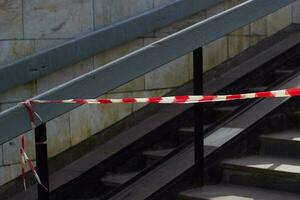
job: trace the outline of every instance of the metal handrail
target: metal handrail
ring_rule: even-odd
[[[183,19],[223,1],[225,0],[178,0],[171,4],[157,8],[104,28],[75,39],[69,41],[65,43],[49,49],[42,51],[8,64],[4,65],[0,67],[0,78],[1,82],[0,87],[0,92],[16,86],[39,78],[45,75],[67,66],[71,65],[102,52],[106,50],[124,43],[143,35],[164,27],[179,20]]]
[[[295,1],[296,0],[272,0],[272,2],[265,0],[250,0],[243,3],[185,29],[145,47],[128,55],[109,63],[102,67],[79,77],[42,94],[33,99],[54,99],[77,98],[94,98],[105,93],[165,64],[198,48],[258,19],[275,11]],[[18,105],[0,113],[0,144],[10,140],[31,129],[26,110],[22,105]],[[74,109],[76,105],[57,105],[37,104],[33,106],[45,122],[46,122]],[[37,121],[37,126],[41,123]]]

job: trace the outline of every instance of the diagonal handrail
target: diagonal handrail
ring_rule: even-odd
[[[164,27],[179,20],[183,19],[223,1],[225,0],[177,0],[176,2],[144,13],[96,31],[75,39],[69,41],[56,47],[36,53],[30,56],[23,58],[12,63],[0,66],[0,78],[1,82],[0,87],[0,92],[16,86],[39,78],[45,75],[67,66],[71,65],[102,52],[108,49],[119,45],[143,35]]]
[[[192,26],[132,53],[84,75],[66,83],[36,97],[34,99],[55,99],[78,98],[94,98],[103,94],[142,75],[194,50],[231,32],[279,9],[297,0],[271,0],[249,0],[243,3],[221,13],[196,24]],[[20,105],[14,107],[5,111],[0,114],[0,144],[5,142],[31,129],[25,108]],[[45,122],[57,117],[77,107],[73,105],[44,105],[41,104],[33,106]]]

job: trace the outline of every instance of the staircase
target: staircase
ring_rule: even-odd
[[[109,142],[118,145],[109,145],[114,151],[106,150],[107,156],[100,159],[96,150],[71,166],[65,167],[76,174],[66,180],[59,179],[59,185],[52,178],[51,183],[56,186],[51,188],[53,196],[60,192],[74,199],[110,198],[119,199],[130,199],[130,195],[140,196],[132,199],[150,199],[149,196],[154,196],[176,179],[186,174],[192,168],[194,151],[192,142],[186,143],[193,140],[193,128],[191,123],[185,125],[172,123],[179,121],[176,117],[186,112],[188,108],[180,110],[172,110],[174,116],[167,120],[168,115],[161,119],[171,122],[164,135],[155,133],[159,126],[161,134],[165,128],[165,124],[159,125],[150,130],[149,126],[140,126],[138,131],[130,138],[129,132],[134,130],[128,130],[126,136],[122,135],[122,142],[115,143],[121,136]],[[199,23],[159,41],[107,65],[102,70],[96,70],[46,93],[38,97],[46,99],[51,98],[61,99],[67,97],[73,97],[76,90],[76,96],[85,97],[94,97],[104,94],[109,91],[163,65],[185,54],[201,49],[204,45],[262,17],[274,12],[295,0],[282,1],[276,0],[272,5],[266,1],[250,1],[210,19],[203,23]],[[294,137],[299,138],[298,131],[290,130],[290,134],[276,133],[261,136],[261,147],[260,154],[224,161],[223,166],[223,180],[221,185],[209,185],[200,189],[192,189],[179,194],[179,199],[274,199],[274,195],[278,199],[300,199],[297,193],[299,165],[296,155],[288,153],[284,147],[295,145],[297,150],[299,143],[295,144]],[[207,121],[205,128],[210,130],[218,129],[214,135],[209,135],[205,147],[205,156],[214,152],[243,131],[241,130],[218,127],[218,122],[222,127],[227,115],[232,117],[225,122],[229,124],[237,112],[242,106],[236,105],[235,102],[207,108],[212,119]],[[6,141],[16,136],[21,132],[28,129],[28,123],[23,122],[26,113],[22,107],[17,107],[0,116],[1,131],[6,133],[0,141]],[[265,83],[257,83],[252,87],[239,85],[233,91],[250,92],[265,90],[272,87],[275,80],[267,80],[256,75],[251,81],[243,80],[248,83],[258,80]],[[71,106],[63,109],[53,104],[50,108],[37,106],[37,112],[41,113],[45,122],[71,110]],[[224,78],[217,81],[221,85],[233,83],[252,71],[257,71],[251,62],[247,62],[241,72],[234,71],[228,79]],[[255,59],[255,64],[263,66],[269,64],[270,57],[276,57],[293,47],[297,42],[288,41],[294,45],[279,46],[281,51],[285,46],[286,50],[280,53],[273,50],[264,52],[264,58]],[[273,66],[279,69],[274,74],[279,77],[288,78],[300,69],[287,69],[281,66]],[[120,77],[108,84],[104,77]],[[247,129],[255,123],[254,119],[243,127]],[[232,19],[238,16],[244,17],[232,24]],[[258,110],[262,107],[266,109],[267,103],[258,104]],[[142,136],[137,137],[137,135],[146,130],[150,132]],[[218,91],[216,84],[209,87],[214,89],[208,91]],[[269,107],[269,113],[281,103]],[[12,129],[8,122],[13,122],[17,126]],[[241,117],[240,121],[250,121],[246,114],[245,120]],[[228,28],[222,28],[222,24],[230,24]],[[101,90],[95,88],[94,85],[102,85]],[[267,74],[268,78],[273,77],[273,73]],[[212,31],[216,27],[220,27],[219,31]],[[142,187],[148,183],[153,187]],[[277,151],[273,151],[272,148],[279,146]],[[298,40],[296,36],[289,40]],[[67,176],[59,174],[61,179]],[[198,67],[194,62],[194,70]],[[291,135],[285,138],[281,135]],[[245,15],[245,13],[252,13],[252,15]],[[86,158],[90,162],[83,162]],[[79,166],[80,170],[73,170]],[[58,188],[64,184],[65,188]],[[15,116],[20,116],[15,121]],[[266,114],[262,113],[260,118]],[[199,35],[203,36],[199,40]],[[118,75],[123,72],[123,76]],[[48,196],[48,191],[44,191]],[[258,8],[262,8],[261,12]]]
[[[101,199],[124,199],[144,199],[158,191],[159,189],[190,169],[193,165],[192,144],[194,137],[193,117],[187,114],[188,107],[176,107],[170,107],[159,112],[127,132],[122,133],[103,148],[99,148],[96,152],[84,159],[80,166],[85,166],[86,161],[92,158],[96,162],[97,158],[100,165],[90,167],[90,169],[85,168],[86,173],[73,182],[68,183],[52,193],[52,199],[89,199],[97,197]],[[211,92],[215,90],[225,93],[229,93],[233,91],[237,93],[254,92],[268,90],[282,82],[287,81],[295,74],[299,73],[298,62],[299,43],[294,36],[293,48],[289,47],[285,50],[281,48],[282,53],[274,55],[268,59],[261,53],[256,52],[255,56],[248,59],[245,63],[262,59],[266,59],[265,64],[256,66],[252,71],[242,63],[238,66],[242,69],[247,68],[248,72],[238,77],[235,70],[236,80],[231,83],[227,81],[223,83],[217,80],[215,81],[220,85],[220,89],[216,89],[216,84],[208,84],[206,90]],[[208,139],[208,145],[204,146],[207,154],[217,149],[209,144],[223,143],[223,141],[213,142],[216,140],[225,139],[232,134],[226,125],[218,131],[212,131],[229,118],[244,112],[243,110],[251,104],[255,105],[257,102],[241,102],[231,101],[213,104],[208,104],[204,106],[205,117],[204,126],[204,131],[210,134],[216,132],[217,136],[213,136]],[[166,113],[177,113],[178,108],[178,117],[167,119],[175,122],[167,126],[162,123]],[[99,160],[102,151],[111,152],[111,158]],[[262,52],[279,49],[276,47],[286,46],[279,43],[262,51]],[[156,123],[153,119],[159,121],[160,125],[155,126],[151,132],[144,132]],[[124,141],[128,142],[128,147],[121,148],[121,143],[124,147]],[[231,71],[227,71],[227,76],[232,77]],[[68,170],[78,169],[73,167],[68,167]],[[192,89],[183,86],[188,92]],[[283,40],[282,43],[286,44],[288,40]],[[120,148],[119,152],[116,151],[115,148]],[[141,192],[145,189],[148,192]],[[117,155],[113,155],[114,150]],[[112,147],[112,151],[108,150]],[[210,88],[211,85],[215,86]]]
[[[223,161],[223,178],[220,184],[214,185],[207,185],[202,188],[191,189],[180,193],[179,198],[181,200],[230,200],[246,200],[251,199],[256,200],[260,199],[269,200],[293,200],[300,199],[300,144],[300,129],[292,129],[263,135],[260,136],[260,149],[258,155],[250,155]]]
[[[131,180],[144,170],[152,166],[157,162],[164,158],[189,141],[193,141],[194,133],[194,127],[190,124],[179,129],[175,134],[171,134],[167,135],[158,142],[153,144],[146,150],[142,152],[138,156],[130,158],[114,170],[108,172],[101,180],[101,184],[109,190],[119,187]],[[214,119],[210,121],[219,121],[222,117],[230,115],[233,112],[237,110],[240,106],[235,105],[235,102],[230,102],[230,104],[226,103],[228,105],[222,106],[217,106],[211,109],[212,115]],[[214,124],[207,124],[204,126],[204,130],[206,130]]]

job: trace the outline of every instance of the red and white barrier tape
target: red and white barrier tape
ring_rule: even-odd
[[[23,133],[20,137],[20,161],[21,171],[23,182],[25,192],[27,188],[26,184],[26,180],[25,167],[27,163],[27,165],[33,174],[36,180],[43,188],[47,190],[47,189],[42,183],[34,166],[32,161],[29,158],[25,151],[25,140],[24,135]],[[36,128],[35,127],[35,115],[41,120],[40,116],[34,111],[30,101],[26,101],[22,103],[27,110],[31,125],[32,129]]]
[[[21,172],[23,183],[24,188],[25,192],[27,190],[26,183],[26,176],[25,171],[26,161],[24,156],[24,152],[25,144],[24,135],[21,135],[20,138],[20,162]]]
[[[175,103],[180,104],[201,103],[214,102],[226,101],[237,100],[247,99],[262,98],[272,98],[285,97],[300,96],[300,88],[293,88],[289,89],[271,91],[268,91],[252,93],[237,94],[223,95],[216,95],[194,96],[182,96],[162,97],[140,98],[133,98],[111,99],[77,99],[55,100],[31,100],[31,102],[38,103],[56,103],[79,104],[104,104],[127,103],[148,103],[167,104],[171,104]]]
[[[78,104],[105,104],[128,103],[145,103],[168,104],[179,104],[202,103],[216,102],[227,101],[238,100],[260,98],[272,98],[287,97],[300,96],[300,88],[290,88],[281,90],[269,91],[250,93],[239,94],[221,95],[208,95],[200,96],[202,95],[192,96],[180,96],[162,97],[140,98],[133,98],[111,99],[78,99],[56,100],[29,100],[22,103],[24,105],[28,112],[32,128],[36,127],[35,126],[35,115],[42,121],[40,117],[34,110],[31,103],[55,103]],[[40,185],[47,189],[42,183],[31,161],[28,157],[25,151],[25,146],[24,135],[22,135],[20,143],[21,165],[22,174],[25,191],[26,190],[25,169],[26,164],[29,166],[37,181]]]

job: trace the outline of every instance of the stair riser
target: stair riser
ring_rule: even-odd
[[[226,116],[233,112],[234,111],[228,110],[220,110],[212,108],[213,109],[204,112],[205,114],[204,113],[205,118],[202,120],[204,120],[203,123],[205,124],[209,124],[213,123],[218,120],[224,117],[225,116]]]
[[[300,142],[292,141],[275,140],[269,139],[262,139],[261,142],[261,154],[266,155],[277,155],[291,157],[291,156],[295,157],[300,158]]]
[[[203,123],[205,124],[209,124],[213,123],[216,119],[217,117],[215,111],[211,110],[204,110],[204,114],[205,118],[203,119]],[[194,123],[191,124],[194,125]]]
[[[277,113],[268,117],[269,121],[269,125],[268,123],[269,128],[275,132],[277,131],[280,132],[278,131],[283,131],[289,128],[288,122],[289,120],[287,116],[284,112],[283,110],[281,113]]]
[[[158,159],[153,159],[155,158],[151,159],[153,158],[146,158],[145,161],[145,168],[149,167],[153,165],[157,162],[158,162]]]
[[[230,115],[233,111],[224,111],[216,110],[214,116],[214,118],[209,121],[214,122],[223,118],[226,116]]]
[[[193,132],[189,132],[189,133],[187,132],[185,133],[178,133],[178,143],[181,144],[182,144],[192,139],[193,139],[194,135],[194,134]]]
[[[107,182],[102,182],[102,183],[104,186],[105,187],[110,190],[114,188],[120,187],[122,184]]]
[[[265,170],[260,170],[238,169],[231,169],[225,168],[224,170],[224,174],[223,181],[227,183],[234,184],[249,186],[259,187],[284,191],[289,192],[300,193],[300,176],[294,176],[290,174],[282,173],[275,173]]]
[[[179,195],[178,198],[178,200],[211,200],[207,198],[200,198],[196,197],[198,198],[183,196],[184,195]]]

